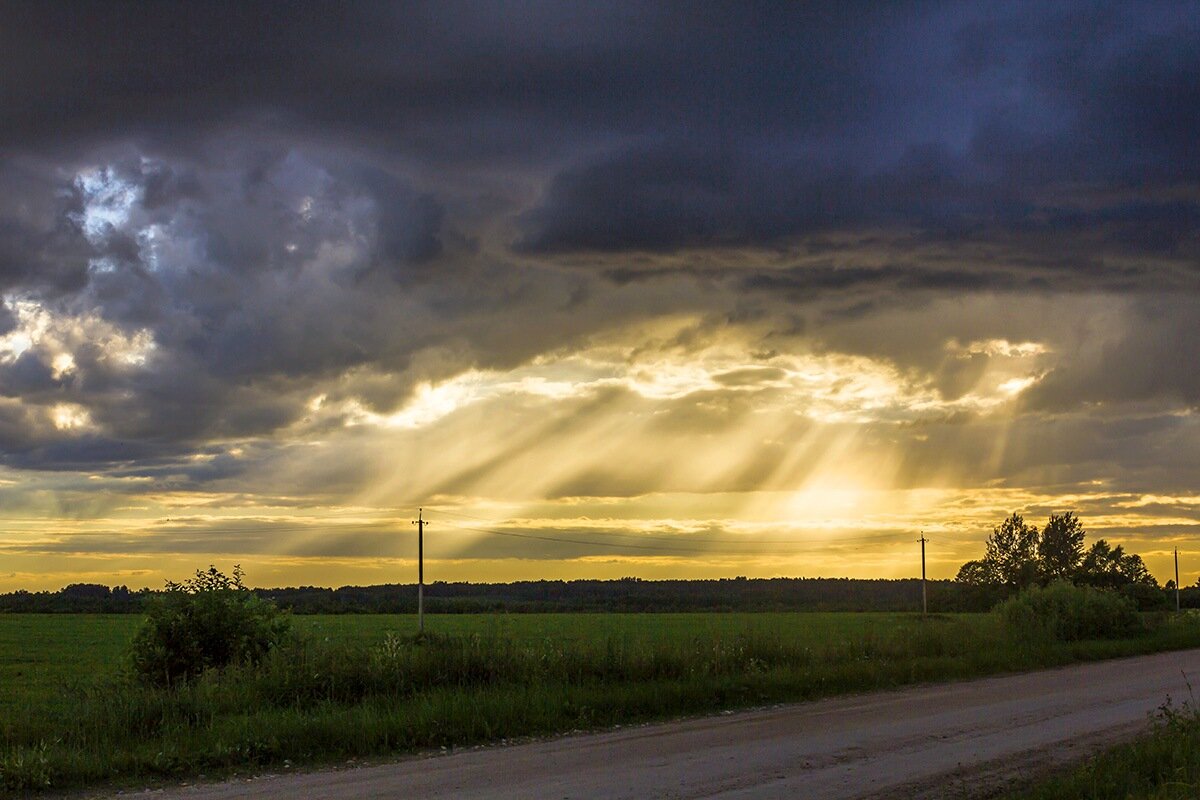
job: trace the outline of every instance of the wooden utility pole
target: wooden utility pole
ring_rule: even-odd
[[[927,617],[927,599],[926,576],[926,568],[925,545],[927,541],[922,532],[920,540],[921,546],[921,555],[922,575],[921,579],[922,597],[922,615]]]
[[[423,509],[419,509],[418,519],[411,522],[418,526],[418,628],[419,634],[423,634],[424,630],[423,615],[423,531],[428,522],[423,519]]]
[[[1178,614],[1181,610],[1179,573],[1179,563],[1178,548],[1175,548],[1174,553],[1175,575],[1175,588],[1176,610]]]

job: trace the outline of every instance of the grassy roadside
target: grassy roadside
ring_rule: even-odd
[[[121,679],[114,658],[95,682],[75,677],[57,686],[47,673],[22,667],[32,676],[29,691],[0,691],[0,787],[11,793],[226,773],[237,769],[323,763],[613,725],[923,682],[953,679],[1200,645],[1200,625],[1185,620],[1160,624],[1143,635],[1123,640],[1033,644],[1011,639],[994,615],[932,617],[892,614],[679,614],[675,615],[586,615],[438,620],[447,632],[418,643],[403,633],[411,619],[326,618],[305,620],[297,640],[257,669],[233,668],[168,691]],[[68,661],[69,652],[44,631],[56,618],[21,622],[43,632],[42,646]],[[116,623],[102,643],[122,636]],[[113,657],[121,646],[96,649]],[[0,617],[0,645],[8,621]],[[32,660],[37,655],[27,646],[22,656]]]
[[[1200,796],[1200,716],[1193,705],[1163,709],[1156,726],[1150,733],[1130,743],[1112,748],[1065,772],[1050,777],[1009,795],[1003,800],[1192,800]]]

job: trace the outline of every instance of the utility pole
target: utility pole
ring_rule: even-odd
[[[921,579],[922,597],[922,613],[923,617],[927,616],[927,601],[926,578],[926,568],[925,545],[927,541],[922,530],[920,539],[921,549],[921,553],[922,575]]]
[[[1175,575],[1175,588],[1176,610],[1178,614],[1181,609],[1179,575],[1179,561],[1178,548],[1175,548],[1174,553]]]
[[[418,526],[418,630],[419,634],[423,634],[424,630],[423,615],[423,533],[425,526],[429,524],[427,521],[423,520],[423,509],[419,509],[418,519],[411,522]]]

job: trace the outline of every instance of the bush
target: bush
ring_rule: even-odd
[[[1174,597],[1172,592],[1168,592],[1151,585],[1143,583],[1132,583],[1121,587],[1120,592],[1133,601],[1139,611],[1166,611],[1174,608]]]
[[[180,583],[168,582],[166,592],[149,604],[146,621],[135,637],[132,646],[132,665],[135,674],[144,681],[158,685],[169,685],[198,675],[207,670],[238,663],[256,664],[283,640],[290,627],[290,620],[272,602],[258,598],[243,585],[241,568],[235,565],[233,577],[226,576],[211,565],[208,570],[197,570],[195,577]]]
[[[1111,639],[1127,637],[1143,629],[1133,600],[1113,592],[1062,582],[1056,582],[1044,587],[1029,588],[1001,604],[997,607],[1006,627],[1020,636],[1031,638],[1046,638],[1059,641],[1076,641],[1086,639]]]

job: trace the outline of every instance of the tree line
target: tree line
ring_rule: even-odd
[[[1149,571],[1139,555],[1126,552],[1122,544],[1113,545],[1101,537],[1085,549],[1086,530],[1076,513],[1070,511],[1060,514],[1051,514],[1042,529],[1027,523],[1021,515],[1013,512],[987,538],[984,558],[964,563],[957,574],[956,582],[967,586],[988,587],[1010,594],[1035,585],[1043,586],[1059,581],[1117,591],[1132,597],[1143,607],[1152,607],[1166,601],[1157,581]]]
[[[920,608],[920,580],[914,579],[789,578],[759,579],[741,577],[728,579],[696,580],[645,580],[633,578],[610,580],[549,580],[506,583],[434,582],[425,586],[426,610],[434,613],[543,612],[707,612],[734,611],[911,611]],[[369,586],[260,588],[251,591],[297,614],[416,613],[416,584],[386,584]],[[56,592],[16,592],[0,595],[0,612],[63,613],[142,613],[150,599],[163,593],[148,589],[135,591],[92,584],[74,584]],[[958,611],[983,610],[975,600],[973,587],[963,587],[946,580],[929,582],[932,607]]]

